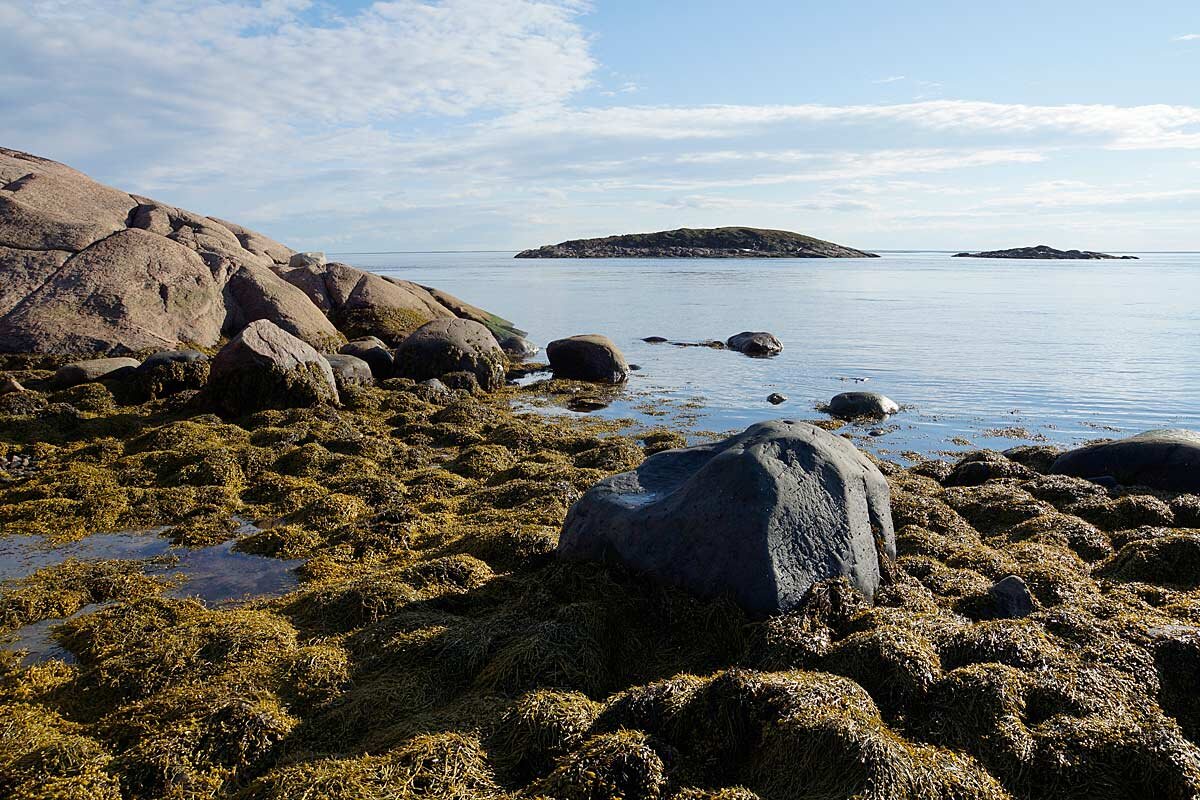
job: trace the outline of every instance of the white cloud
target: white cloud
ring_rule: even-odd
[[[901,75],[895,75],[871,81],[874,84],[889,84],[905,80],[907,76]]]
[[[1200,34],[1193,33],[1191,34],[1186,34],[1173,37],[1173,41],[1183,42],[1184,41],[1193,41],[1200,40]]]

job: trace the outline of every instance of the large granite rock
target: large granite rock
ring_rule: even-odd
[[[878,469],[847,440],[808,424],[789,421],[771,421],[754,425],[741,434],[718,443],[662,452],[646,459],[635,471],[615,475],[593,486],[569,511],[557,549],[563,558],[615,561],[704,595],[731,593],[745,609],[765,613],[793,608],[815,581],[843,575],[869,598],[881,583],[881,559],[896,556],[887,482]]]
[[[93,354],[214,345],[259,319],[267,319],[320,350],[336,350],[348,336],[379,335],[394,345],[425,322],[458,317],[476,320],[505,335],[519,333],[507,321],[451,296],[405,281],[387,278],[300,253],[244,227],[105,186],[64,165],[17,151],[0,148],[0,352]]]
[[[744,331],[729,338],[726,342],[728,348],[747,355],[759,357],[772,356],[782,352],[783,346],[779,339],[769,332],[762,332]]]
[[[422,381],[460,372],[471,373],[484,391],[493,391],[503,386],[507,367],[506,357],[488,328],[472,320],[453,318],[434,320],[422,326],[404,340],[395,352],[395,367],[397,376]]]
[[[1049,472],[1089,479],[1109,477],[1124,485],[1138,485],[1170,491],[1200,492],[1200,432],[1182,429],[1150,430],[1125,439],[1082,447],[1062,454],[1052,464]]]
[[[216,355],[211,364],[209,381],[205,390],[213,405],[226,413],[237,416],[268,408],[306,407],[328,402],[337,402],[339,398],[333,371],[321,353],[268,320],[258,320],[249,324]]]
[[[598,333],[572,336],[550,342],[546,348],[547,356],[555,377],[613,384],[623,383],[628,377],[629,367],[623,355],[612,340]]]

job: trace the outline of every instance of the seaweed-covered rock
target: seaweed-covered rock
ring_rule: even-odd
[[[377,380],[385,380],[393,375],[394,367],[394,359],[392,353],[381,339],[371,336],[352,341],[341,347],[338,352],[344,355],[354,356],[366,362]]]
[[[769,332],[744,331],[729,338],[725,343],[728,348],[751,356],[772,356],[782,352],[783,346],[779,339]]]
[[[210,357],[196,350],[173,350],[155,353],[146,359],[133,373],[132,383],[135,394],[139,397],[149,399],[164,397],[181,391],[202,389],[209,377]]]
[[[73,362],[60,367],[53,376],[53,383],[56,388],[66,388],[103,379],[114,379],[128,376],[141,365],[137,359],[125,357],[95,359]]]
[[[982,484],[989,480],[1007,478],[1030,479],[1035,477],[1035,473],[1027,467],[1011,460],[999,453],[992,451],[979,451],[963,457],[955,466],[944,482],[946,486],[973,486]]]
[[[1200,433],[1183,429],[1166,429],[1148,431],[1125,439],[1086,446],[1063,454],[1052,465],[1051,472],[1085,478],[1111,477],[1123,485],[1141,485],[1171,491],[1200,492]]]
[[[795,606],[814,582],[843,574],[869,598],[881,583],[881,562],[896,555],[886,478],[849,441],[805,423],[774,421],[757,424],[722,442],[660,453],[647,459],[634,471],[615,475],[596,484],[572,508],[563,527],[557,552],[566,559],[614,560],[701,594],[731,593],[746,609],[769,613]]]
[[[832,398],[828,405],[828,411],[831,415],[840,419],[875,418],[884,418],[901,410],[897,403],[884,395],[876,392],[861,392],[857,391],[841,393]]]
[[[470,320],[453,318],[434,320],[423,325],[402,342],[395,355],[395,366],[398,376],[421,381],[463,371],[471,373],[485,391],[493,391],[503,386],[506,372],[506,358],[491,332],[483,324]]]
[[[597,334],[585,334],[552,341],[546,346],[546,353],[555,377],[614,384],[622,383],[628,378],[629,367],[623,355],[612,340],[605,336]]]
[[[209,381],[206,390],[215,406],[231,414],[240,415],[267,408],[304,407],[338,400],[338,393],[332,369],[324,357],[309,345],[267,320],[259,320],[249,325],[223,348],[212,361]]]
[[[375,379],[370,365],[364,360],[353,355],[339,354],[327,354],[323,357],[329,364],[333,372],[336,384],[340,390],[347,386],[366,386],[373,385]]]

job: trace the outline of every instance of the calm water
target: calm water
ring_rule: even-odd
[[[1139,261],[1033,261],[954,259],[946,253],[893,253],[874,260],[513,260],[510,253],[332,254],[334,258],[385,274],[434,285],[515,321],[538,345],[567,334],[607,333],[642,370],[631,377],[629,398],[597,413],[633,417],[649,400],[678,413],[648,421],[669,422],[699,416],[699,427],[722,432],[772,417],[815,417],[814,405],[854,388],[881,391],[905,406],[868,445],[883,452],[961,450],[968,446],[950,441],[960,436],[979,446],[1006,447],[1029,439],[1000,429],[1025,428],[1033,436],[1064,444],[1163,426],[1200,427],[1200,254],[1142,254]],[[639,339],[657,334],[674,340],[724,339],[746,329],[773,331],[786,348],[778,358],[758,361],[730,352],[645,344]],[[764,400],[774,390],[791,399],[777,408]]]

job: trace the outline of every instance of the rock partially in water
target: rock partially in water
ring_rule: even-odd
[[[513,334],[500,340],[501,349],[512,359],[518,361],[527,359],[537,355],[539,348],[531,342],[521,336]]]
[[[1184,429],[1164,429],[1148,431],[1125,439],[1091,445],[1067,452],[1059,456],[1051,467],[1051,473],[1093,479],[1108,477],[1123,485],[1140,485],[1169,491],[1200,492],[1200,433]]]
[[[729,348],[747,355],[761,357],[776,355],[783,351],[783,346],[779,339],[769,332],[758,331],[760,332],[744,331],[729,338],[725,344]]]
[[[596,484],[570,509],[557,549],[563,558],[616,561],[705,596],[729,592],[749,611],[768,613],[793,608],[814,582],[843,575],[869,598],[881,584],[881,560],[896,556],[887,480],[848,440],[803,422],[773,421],[760,423],[722,442],[663,452],[649,458],[634,471],[615,475]]]
[[[573,336],[553,341],[547,345],[546,352],[555,377],[604,383],[617,384],[627,380],[629,368],[624,356],[612,340],[598,333]]]
[[[1018,576],[1009,575],[994,584],[989,590],[989,594],[993,600],[998,617],[1015,619],[1027,616],[1034,611],[1034,602],[1031,594],[1024,580]]]
[[[768,402],[774,405],[778,405],[788,401],[788,397],[780,393],[771,393],[767,398]]]
[[[307,407],[339,400],[334,374],[326,359],[308,344],[267,320],[258,320],[245,328],[219,352],[212,361],[209,382],[205,390],[214,405],[233,416],[269,408]]]
[[[373,385],[375,381],[373,372],[369,364],[363,359],[348,354],[327,354],[323,356],[332,369],[339,392],[348,386],[368,386]]]
[[[849,420],[861,418],[884,418],[901,410],[897,403],[884,395],[876,392],[845,392],[833,397],[828,405],[828,413],[837,418]]]
[[[665,337],[657,336],[650,336],[642,339],[642,341],[647,343],[654,344],[658,344],[665,343],[668,341]]]
[[[56,388],[66,388],[103,379],[115,379],[128,376],[142,364],[137,359],[125,357],[117,358],[102,358],[73,362],[60,367],[53,376],[53,383]]]
[[[503,386],[507,368],[507,360],[490,330],[481,323],[471,320],[451,318],[434,320],[423,325],[401,343],[395,354],[396,375],[420,381],[432,378],[443,378],[451,373],[470,372],[484,391],[494,391]]]

